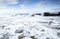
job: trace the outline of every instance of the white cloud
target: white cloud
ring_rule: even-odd
[[[3,4],[9,5],[10,4],[17,4],[18,2],[18,0],[0,0],[0,3]]]
[[[14,9],[10,9],[10,7],[8,10],[8,6],[13,4],[17,4],[18,2],[18,0],[0,0],[0,13],[7,13],[14,12]]]
[[[20,5],[20,7],[18,8],[8,8],[6,7],[1,9],[0,12],[1,13],[31,13],[35,10],[29,7],[24,6],[26,5]]]
[[[52,7],[54,9],[59,6],[55,6],[51,7],[52,6],[48,7],[47,5],[50,5],[46,2],[42,1],[34,5],[28,7],[24,5],[26,4],[22,4],[18,5],[21,7],[17,8],[14,7],[13,9],[12,7],[8,8],[7,7],[7,6],[3,5],[5,6],[1,5],[0,4],[1,11],[0,9],[0,13],[33,13],[40,12],[51,11]],[[5,0],[9,6],[9,4],[17,4],[17,0],[13,1],[15,0],[7,0],[9,1]],[[52,9],[52,11],[53,11],[53,10]]]
[[[7,3],[5,4],[17,4],[18,2],[18,0],[7,0],[3,1]]]

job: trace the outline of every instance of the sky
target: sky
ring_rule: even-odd
[[[36,13],[49,12],[59,12],[60,10],[60,0],[0,0],[0,13]]]

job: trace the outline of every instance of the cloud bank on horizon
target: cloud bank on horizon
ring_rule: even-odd
[[[60,0],[0,0],[0,13],[30,13],[43,12],[47,11],[52,12],[56,12],[60,11]]]

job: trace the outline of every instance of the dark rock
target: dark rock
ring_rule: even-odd
[[[40,13],[36,13],[35,15],[40,15],[38,16],[42,15]]]
[[[51,39],[48,37],[46,37],[46,39]]]
[[[33,15],[35,14],[31,15],[32,17],[36,15]]]
[[[10,30],[12,28],[5,28],[5,30]]]
[[[22,39],[26,36],[23,36],[19,35],[18,38],[18,39]]]
[[[57,36],[60,37],[60,33],[57,33]]]
[[[44,32],[46,30],[43,29],[40,31]]]
[[[58,16],[60,16],[60,12],[58,12]]]
[[[23,33],[24,29],[18,29],[14,32],[17,33]]]
[[[52,17],[51,20],[54,20]]]
[[[41,16],[41,14],[39,13],[34,14],[30,15],[33,17],[33,16],[37,15]]]
[[[48,12],[44,12],[44,16],[60,16],[60,12],[57,13],[59,14],[53,13],[52,14]]]
[[[34,37],[36,36],[32,36],[29,38],[36,39],[38,39]]]
[[[1,26],[0,27],[3,29],[7,26],[3,25]]]
[[[50,25],[54,22],[52,21],[50,21],[49,24]]]
[[[44,12],[44,16],[48,16],[49,14],[49,12]]]

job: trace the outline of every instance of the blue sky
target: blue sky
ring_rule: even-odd
[[[25,13],[23,12],[27,13],[31,13],[42,12],[50,11],[48,12],[56,12],[60,11],[60,0],[0,0],[0,13]]]

